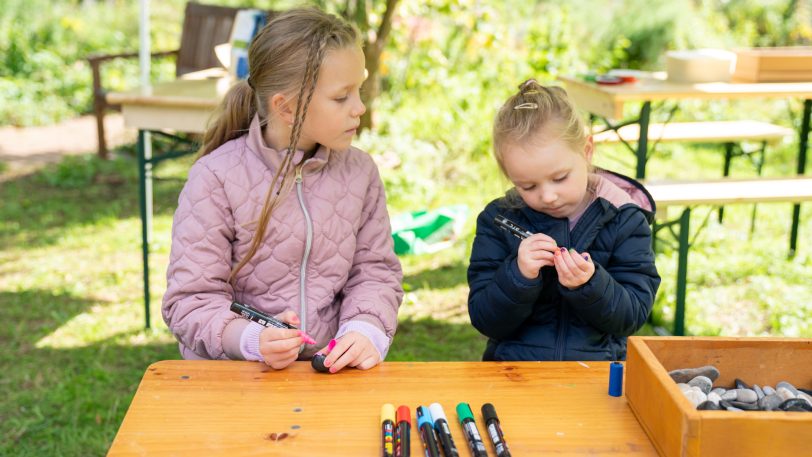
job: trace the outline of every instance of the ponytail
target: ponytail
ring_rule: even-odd
[[[242,135],[248,131],[251,122],[257,111],[256,96],[253,89],[245,79],[238,82],[229,89],[221,103],[213,114],[212,119],[205,133],[202,145],[198,154],[198,158],[208,154],[225,143]]]

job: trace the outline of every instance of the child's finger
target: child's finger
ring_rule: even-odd
[[[358,363],[353,366],[358,369],[365,370],[370,369],[374,367],[378,364],[379,357],[376,353],[368,356]]]
[[[555,261],[555,266],[560,276],[564,275],[565,279],[573,275],[572,274],[570,268],[566,261],[565,256],[568,255],[565,249],[561,248],[554,253]]]
[[[359,344],[351,344],[349,348],[338,357],[328,364],[330,356],[325,360],[325,366],[329,367],[330,373],[336,373],[355,360],[361,354],[361,348]],[[337,345],[336,349],[338,349]]]
[[[293,310],[287,310],[274,316],[274,317],[282,321],[294,326],[298,326],[300,324],[300,320],[298,316]]]
[[[293,336],[285,338],[278,338],[260,341],[260,352],[277,353],[284,353],[295,349],[297,351],[302,342],[301,337],[297,334],[295,330],[285,330],[288,332],[293,332]]]

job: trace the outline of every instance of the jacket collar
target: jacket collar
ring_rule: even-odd
[[[250,125],[246,141],[249,149],[256,153],[267,167],[274,171],[278,169],[284,158],[285,150],[278,151],[266,145],[264,140],[261,121],[256,113]],[[303,173],[309,174],[318,172],[327,165],[331,151],[329,148],[319,145],[315,155],[306,161],[303,168]],[[293,157],[293,165],[300,162],[304,154],[303,150],[297,149]]]

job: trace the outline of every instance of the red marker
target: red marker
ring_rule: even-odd
[[[395,457],[406,457],[410,456],[410,438],[411,420],[410,409],[404,405],[398,407],[396,415],[395,441],[394,454]]]

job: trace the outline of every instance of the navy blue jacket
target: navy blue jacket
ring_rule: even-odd
[[[525,205],[509,207],[505,197],[494,200],[480,213],[468,271],[469,294],[468,307],[472,325],[489,338],[483,360],[511,361],[600,360],[625,359],[626,338],[644,325],[651,310],[660,279],[654,263],[650,225],[653,215],[654,202],[642,185],[622,176],[649,199],[650,212],[631,202],[617,207],[599,196],[587,209],[570,233],[567,219],[559,219],[533,210]],[[554,238],[559,246],[573,248],[579,252],[588,252],[595,266],[594,274],[587,283],[573,290],[560,285],[554,266],[543,267],[537,279],[529,280],[523,277],[518,268],[517,255],[520,240],[495,226],[493,219],[501,214],[534,233],[544,233]]]

